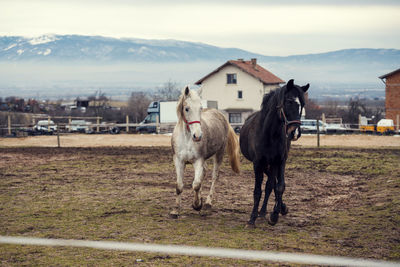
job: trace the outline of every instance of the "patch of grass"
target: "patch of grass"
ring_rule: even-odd
[[[305,171],[310,169],[317,170],[321,172],[327,172],[345,175],[374,176],[379,175],[396,175],[400,170],[400,164],[397,164],[400,157],[399,150],[395,150],[383,149],[379,150],[351,149],[332,149],[328,148],[312,149],[297,149],[299,148],[290,150],[290,153],[287,165],[287,169],[293,169]]]

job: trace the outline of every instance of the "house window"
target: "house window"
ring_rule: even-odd
[[[237,96],[238,99],[243,99],[243,91],[239,90]]]
[[[240,123],[242,122],[241,117],[241,113],[229,113],[229,123]]]
[[[235,73],[233,74],[227,74],[227,84],[236,84],[237,82],[237,74]]]

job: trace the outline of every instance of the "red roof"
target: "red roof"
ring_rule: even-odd
[[[400,71],[400,68],[387,74],[383,75],[378,78],[383,79],[384,79],[395,74]]]
[[[243,71],[256,78],[265,84],[276,84],[285,83],[285,81],[284,81],[278,77],[262,67],[256,63],[256,59],[253,59],[249,61],[239,60],[230,60],[212,72],[201,79],[194,84],[198,85],[202,83],[202,82],[212,75],[218,72],[223,68],[229,65],[232,65],[237,67]]]

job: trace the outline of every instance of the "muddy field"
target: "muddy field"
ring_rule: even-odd
[[[400,261],[400,149],[365,149],[313,148],[295,147],[291,150],[286,173],[287,186],[284,198],[289,208],[289,213],[280,219],[276,226],[271,226],[262,220],[257,221],[256,229],[245,228],[252,206],[252,194],[254,181],[251,164],[242,158],[241,175],[234,175],[225,161],[216,189],[216,198],[211,213],[196,212],[191,208],[192,194],[191,187],[193,168],[189,165],[185,174],[182,216],[177,220],[169,218],[168,214],[175,200],[175,174],[170,149],[166,147],[122,147],[56,148],[34,147],[9,148],[3,147],[0,151],[0,234],[16,236],[157,243],[295,252],[392,260]],[[125,265],[161,266],[165,265],[188,266],[196,265],[209,266],[257,266],[262,263],[210,258],[107,251],[77,248],[57,248],[26,246],[0,245],[0,262],[2,266],[43,265],[61,266],[82,265],[96,266]],[[206,179],[203,184],[203,197],[208,192],[212,165],[210,161]],[[272,200],[267,210],[272,210]]]

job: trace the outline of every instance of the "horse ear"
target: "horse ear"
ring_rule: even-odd
[[[287,82],[286,88],[287,86],[287,91],[291,90],[294,86],[294,81],[295,80],[291,79]]]
[[[184,90],[184,95],[187,97],[189,95],[190,91],[189,86],[186,86]]]
[[[306,85],[301,87],[301,89],[305,92],[308,90],[310,85],[308,84]]]

